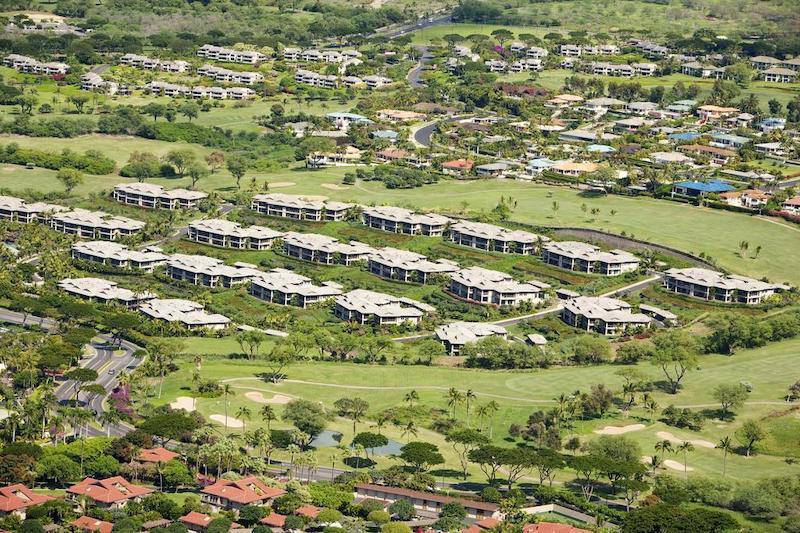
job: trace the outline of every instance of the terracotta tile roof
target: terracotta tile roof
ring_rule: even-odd
[[[695,144],[679,146],[678,149],[683,151],[687,151],[705,153],[710,153],[726,157],[732,157],[736,156],[736,153],[730,150],[725,149],[716,147]]]
[[[376,155],[388,159],[405,159],[412,155],[408,151],[400,149],[385,149],[385,150],[378,151]]]
[[[500,521],[497,519],[489,517],[476,522],[475,525],[482,529],[491,529],[499,525]]]
[[[321,509],[315,506],[311,505],[305,505],[300,507],[295,510],[295,514],[299,516],[304,516],[313,519],[321,512]]]
[[[36,494],[32,490],[21,484],[16,484],[0,488],[0,511],[5,512],[10,512],[21,509],[24,509],[30,506],[37,505],[53,499],[52,497],[43,495]]]
[[[98,519],[87,516],[82,516],[71,523],[71,525],[83,530],[92,532],[111,533],[113,527],[112,523],[103,521]]]
[[[355,485],[356,492],[360,492],[373,491],[390,495],[402,496],[412,499],[421,499],[434,502],[447,503],[455,501],[460,503],[465,507],[480,510],[494,512],[500,507],[496,504],[460,498],[456,498],[438,494],[412,490],[389,486],[364,483],[360,483]],[[368,495],[371,497],[377,497],[374,495]]]
[[[544,522],[533,524],[526,524],[523,528],[523,533],[590,533],[589,530],[579,528],[566,524]]]
[[[261,519],[260,523],[272,527],[283,527],[287,516],[272,512],[269,515]]]
[[[98,480],[93,478],[87,478],[75,485],[67,489],[68,493],[85,496],[90,499],[98,502],[107,503],[112,503],[131,499],[149,494],[155,491],[151,489],[132,484],[119,475],[102,480]]]
[[[202,489],[203,493],[219,497],[236,503],[245,505],[272,499],[286,493],[283,489],[269,487],[255,476],[251,476],[237,481],[219,480],[213,484]]]
[[[137,457],[139,461],[144,462],[158,463],[159,462],[167,462],[179,456],[179,454],[162,447],[156,447],[158,448],[142,449]]]
[[[448,161],[442,164],[442,168],[452,169],[465,170],[469,170],[473,168],[474,162],[470,160],[459,159],[457,160]]]
[[[796,196],[786,200],[783,204],[784,205],[796,206],[800,206],[800,196]]]
[[[197,526],[205,529],[214,519],[209,515],[202,513],[192,511],[178,519],[183,523],[189,525]],[[239,524],[234,522],[229,526],[233,529],[237,529],[243,527]]]

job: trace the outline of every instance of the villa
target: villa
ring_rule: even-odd
[[[636,256],[628,252],[617,249],[605,251],[591,244],[575,241],[555,241],[544,245],[542,252],[542,258],[545,263],[564,269],[607,276],[615,276],[634,271],[638,269],[640,262]]]
[[[191,330],[205,328],[217,330],[225,329],[231,323],[230,319],[220,314],[214,314],[206,312],[202,304],[188,300],[180,299],[160,299],[156,298],[148,301],[141,305],[139,311],[146,316],[152,319],[179,323]]]
[[[633,328],[648,328],[653,320],[643,313],[633,313],[631,305],[621,300],[603,297],[591,297],[579,296],[565,302],[561,314],[562,320],[569,325],[586,331],[593,332],[608,336],[622,334]]]
[[[406,282],[426,283],[430,276],[458,271],[458,266],[455,262],[444,259],[434,261],[428,260],[425,256],[413,252],[389,247],[376,250],[370,254],[368,260],[368,268],[371,273],[384,278]]]
[[[89,501],[94,506],[107,509],[121,509],[130,501],[138,502],[145,496],[154,492],[152,489],[133,484],[120,476],[103,479],[88,478],[66,489],[67,498],[76,503],[83,498]]]
[[[668,291],[710,301],[751,305],[757,305],[763,303],[766,298],[788,289],[785,285],[774,284],[746,277],[734,275],[729,275],[703,268],[689,268],[681,269],[673,268],[664,272],[663,285]]]
[[[355,204],[307,199],[301,196],[277,193],[272,193],[253,196],[251,204],[251,209],[265,215],[299,220],[320,221],[337,221],[344,220],[348,211],[353,208]]]
[[[229,288],[246,283],[262,272],[253,265],[242,263],[235,263],[231,266],[218,259],[201,255],[172,254],[167,262],[166,272],[172,279],[212,288],[222,287]]]
[[[449,218],[432,213],[422,214],[398,207],[385,206],[377,207],[364,207],[362,215],[363,224],[371,228],[389,232],[411,235],[422,235],[435,237],[443,235],[447,226],[451,222]]]
[[[435,337],[443,344],[448,355],[459,355],[464,345],[477,342],[481,339],[496,336],[506,339],[508,334],[506,328],[491,323],[473,322],[454,322],[436,328],[434,332]]]
[[[28,223],[47,223],[54,213],[69,211],[69,208],[59,205],[39,202],[29,203],[22,199],[9,196],[0,196],[0,220],[4,220],[9,222]]]
[[[543,244],[550,241],[548,237],[519,230],[514,230],[490,224],[462,220],[455,223],[450,227],[449,236],[450,240],[458,244],[482,250],[527,255],[535,255]]]
[[[508,274],[479,267],[473,267],[457,271],[451,275],[449,290],[455,296],[474,303],[498,306],[517,306],[523,302],[540,303],[546,298],[545,290],[551,287],[547,284],[537,281],[519,282],[515,280]]]
[[[237,510],[242,507],[252,505],[262,506],[270,503],[273,499],[287,493],[282,489],[269,486],[255,476],[251,476],[236,481],[221,479],[212,484],[205,487],[201,490],[201,498],[202,502],[209,505],[216,512],[225,509]]]
[[[23,484],[14,484],[0,488],[0,516],[14,515],[23,520],[26,518],[26,511],[28,507],[39,505],[48,501],[53,500],[53,497],[44,495],[37,494]]]
[[[112,215],[97,211],[90,211],[83,209],[75,209],[70,211],[53,214],[50,220],[50,225],[55,231],[88,239],[112,240],[132,236],[139,232],[145,227],[145,223],[125,217]]]
[[[327,265],[340,264],[348,266],[356,262],[366,260],[374,250],[371,246],[354,241],[343,243],[332,237],[320,234],[289,232],[284,235],[283,242],[283,250],[286,255],[293,258]]]
[[[255,64],[266,59],[265,55],[259,52],[244,50],[238,50],[206,44],[198,48],[197,56],[224,62],[231,62],[247,64]]]
[[[190,223],[188,229],[188,238],[196,242],[213,246],[238,249],[244,249],[265,250],[271,248],[276,239],[280,238],[284,234],[266,227],[253,225],[248,227],[244,227],[237,223],[222,219],[208,219]]]
[[[262,300],[281,305],[291,305],[303,308],[326,301],[342,294],[341,286],[333,282],[327,282],[317,286],[308,278],[288,270],[280,268],[276,268],[254,277],[251,282],[250,289],[250,294]]]
[[[131,250],[126,246],[118,243],[106,241],[89,241],[74,243],[71,248],[71,255],[72,259],[95,262],[122,269],[137,269],[146,272],[152,272],[158,266],[165,264],[168,258],[165,254],[158,251],[143,251]]]
[[[116,303],[128,308],[138,307],[141,303],[156,297],[156,295],[148,291],[139,292],[119,287],[118,283],[99,278],[86,277],[82,278],[65,278],[58,283],[59,288],[76,297],[90,301],[106,304]]]
[[[418,325],[426,314],[433,314],[436,308],[409,298],[398,297],[363,289],[357,289],[336,297],[334,312],[336,317],[342,320],[362,324],[373,324],[378,326],[407,324]]]
[[[171,210],[196,208],[199,201],[207,198],[208,194],[202,192],[183,189],[166,190],[160,186],[143,182],[141,183],[119,184],[114,189],[112,195],[115,200],[126,205],[131,205],[151,209],[166,209]]]

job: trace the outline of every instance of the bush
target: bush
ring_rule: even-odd
[[[487,486],[481,491],[480,495],[482,500],[489,503],[499,503],[502,499],[502,495],[499,490],[491,486]]]
[[[115,161],[95,150],[89,150],[82,154],[66,149],[60,153],[50,152],[35,149],[21,148],[15,143],[11,143],[0,149],[0,163],[14,164],[24,166],[28,165],[55,170],[67,167],[76,169],[90,174],[99,175],[109,174],[115,170]]]
[[[391,519],[390,515],[386,511],[380,510],[374,510],[367,515],[366,520],[374,523],[379,525],[388,523]]]

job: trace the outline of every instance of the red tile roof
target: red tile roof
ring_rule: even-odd
[[[103,521],[98,519],[87,516],[82,516],[71,523],[71,525],[86,531],[105,533],[111,533],[113,527],[112,523]]]
[[[272,512],[269,515],[261,519],[260,523],[272,527],[283,527],[287,516]]]
[[[315,506],[311,505],[305,505],[296,509],[294,513],[300,516],[305,516],[309,518],[314,519],[321,511],[321,509]]]
[[[67,489],[68,493],[85,496],[90,499],[98,502],[107,503],[112,503],[131,499],[152,493],[154,489],[151,489],[132,484],[120,476],[116,476],[102,480],[98,480],[93,478],[87,478],[75,485]]]
[[[144,449],[141,450],[137,458],[140,462],[150,462],[152,463],[167,462],[179,456],[179,454],[162,447],[156,447],[158,448]]]
[[[567,524],[544,522],[533,524],[526,524],[523,528],[523,533],[590,533],[590,531],[572,526]]]
[[[389,495],[402,496],[411,499],[420,499],[430,501],[443,503],[456,502],[460,503],[467,508],[485,511],[496,512],[500,507],[496,504],[461,498],[455,498],[438,494],[412,490],[389,486],[364,483],[359,483],[355,485],[356,491],[362,495],[374,498],[379,496],[364,493],[367,491],[373,491]]]
[[[692,152],[705,153],[709,153],[724,157],[732,157],[737,156],[735,152],[726,149],[710,146],[695,144],[689,145],[683,145],[678,147],[679,150]]]
[[[21,509],[40,504],[53,499],[52,497],[43,495],[36,494],[32,490],[21,484],[16,484],[0,488],[0,511],[5,512],[10,512]]]
[[[213,484],[202,489],[203,493],[219,497],[243,505],[269,500],[279,496],[285,494],[284,490],[268,486],[255,476],[251,476],[237,481],[219,480]]]
[[[388,159],[405,159],[412,155],[408,151],[400,149],[386,149],[379,151],[376,155],[383,158]]]
[[[800,196],[796,196],[791,198],[790,198],[783,202],[783,205],[798,206],[800,206]]]
[[[442,167],[447,169],[464,170],[469,170],[473,168],[474,162],[470,160],[459,159],[457,160],[448,161],[442,164]]]
[[[491,529],[499,525],[500,521],[497,519],[489,517],[476,522],[475,525],[482,529]]]
[[[206,514],[192,511],[178,519],[183,523],[189,525],[197,526],[203,528],[205,528],[215,519]],[[237,529],[243,527],[239,524],[234,522],[230,525],[232,529]]]

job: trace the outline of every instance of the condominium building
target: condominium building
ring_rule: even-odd
[[[233,83],[240,83],[250,85],[260,82],[264,80],[263,74],[256,72],[249,72],[237,71],[206,64],[197,69],[197,73],[202,76],[208,77],[220,82]]]
[[[191,330],[205,328],[218,330],[224,329],[230,325],[230,319],[220,314],[207,313],[202,304],[188,300],[180,299],[161,299],[155,298],[144,303],[139,307],[139,311],[149,318],[162,321],[179,323]]]
[[[353,208],[354,204],[330,201],[311,200],[302,196],[277,193],[254,195],[251,204],[251,209],[265,215],[299,220],[322,221],[337,221],[344,220],[349,210]]]
[[[234,222],[222,219],[209,219],[190,223],[188,229],[188,238],[199,243],[220,247],[240,249],[248,249],[263,250],[271,248],[275,240],[281,237],[283,233],[264,227],[255,225],[246,227]]]
[[[37,202],[29,203],[22,199],[14,197],[0,195],[0,220],[11,222],[26,223],[47,223],[53,214],[70,210],[68,208],[60,205]]]
[[[665,271],[662,282],[664,287],[672,292],[706,300],[751,305],[761,304],[767,298],[777,293],[789,289],[784,285],[775,284],[741,276],[727,274],[703,268],[690,268],[680,269],[675,268]]]
[[[334,238],[325,235],[308,233],[287,232],[283,239],[284,253],[292,258],[329,265],[339,264],[348,265],[367,259],[374,249],[368,245],[354,241],[343,243]]]
[[[415,325],[419,324],[423,317],[427,314],[435,312],[435,308],[426,304],[407,298],[394,296],[363,289],[357,289],[336,297],[334,315],[343,320],[361,324],[386,325],[398,325],[406,323]]]
[[[266,59],[265,55],[259,52],[244,50],[238,50],[206,44],[198,48],[197,56],[224,62],[230,62],[248,64],[255,64]]]
[[[320,74],[315,72],[302,69],[296,70],[294,78],[296,82],[320,88],[331,89],[338,87],[339,81],[337,76]]]
[[[547,284],[536,281],[519,282],[515,280],[508,274],[479,267],[470,267],[451,274],[449,289],[453,295],[473,303],[500,306],[516,306],[523,302],[539,303],[546,298],[546,289],[551,287]]]
[[[462,349],[464,345],[477,342],[485,338],[496,336],[506,339],[508,334],[506,328],[491,323],[471,322],[454,322],[436,328],[434,332],[435,337],[444,345],[448,355],[460,355]]]
[[[236,263],[229,265],[218,259],[201,255],[172,254],[167,262],[166,273],[175,280],[212,288],[221,287],[228,288],[245,283],[261,273],[254,265],[243,263]]]
[[[594,332],[604,335],[618,335],[635,328],[648,328],[651,324],[653,319],[642,313],[634,313],[630,304],[621,300],[603,297],[590,297],[581,296],[565,301],[561,314],[562,320],[569,325],[587,331]]]
[[[364,207],[362,215],[362,220],[364,224],[371,228],[394,233],[398,233],[411,235],[442,236],[451,220],[444,216],[430,213],[422,214],[398,207],[386,206]]]
[[[125,217],[112,215],[97,211],[91,211],[83,209],[75,209],[70,211],[53,214],[50,220],[50,224],[53,229],[62,233],[73,235],[87,239],[114,240],[135,235],[145,227],[145,223]]]
[[[208,197],[208,193],[184,189],[178,189],[166,190],[158,185],[142,182],[117,184],[111,194],[115,200],[123,204],[152,209],[166,209],[171,210],[196,208],[199,201]]]
[[[131,250],[126,246],[118,243],[106,241],[86,241],[73,244],[71,248],[71,259],[95,262],[121,269],[135,269],[147,272],[153,272],[156,267],[165,264],[168,257],[159,251],[143,251]]]
[[[554,241],[543,246],[542,253],[542,258],[544,262],[550,265],[569,270],[610,276],[614,276],[637,270],[640,263],[636,256],[628,252],[616,249],[605,251],[591,244],[574,241]]]
[[[466,221],[458,221],[450,227],[449,236],[450,240],[460,245],[467,246],[483,250],[528,255],[536,254],[542,245],[550,241],[548,237],[519,230],[513,230],[485,223]]]
[[[384,278],[406,282],[427,283],[430,277],[437,274],[447,274],[457,271],[459,267],[455,262],[445,259],[440,259],[435,261],[429,260],[423,255],[409,251],[386,247],[374,251],[368,258],[368,268],[370,272]]]
[[[3,59],[3,64],[12,68],[18,71],[26,73],[51,75],[63,75],[69,72],[70,68],[67,64],[59,62],[41,62],[32,57],[16,54],[9,54]]]
[[[142,291],[138,292],[119,287],[117,283],[99,278],[86,277],[82,278],[65,278],[58,283],[59,288],[78,298],[105,304],[116,303],[128,308],[136,307],[142,302],[156,297],[156,295],[148,291]]]
[[[181,60],[173,61],[157,59],[142,55],[131,53],[122,55],[119,59],[119,64],[150,70],[159,70],[167,72],[178,73],[186,72],[189,68],[189,63]]]
[[[282,305],[290,305],[304,308],[330,299],[342,294],[341,286],[332,282],[327,282],[316,286],[309,278],[285,269],[277,268],[265,273],[261,273],[253,278],[250,287],[250,294],[262,300]]]

